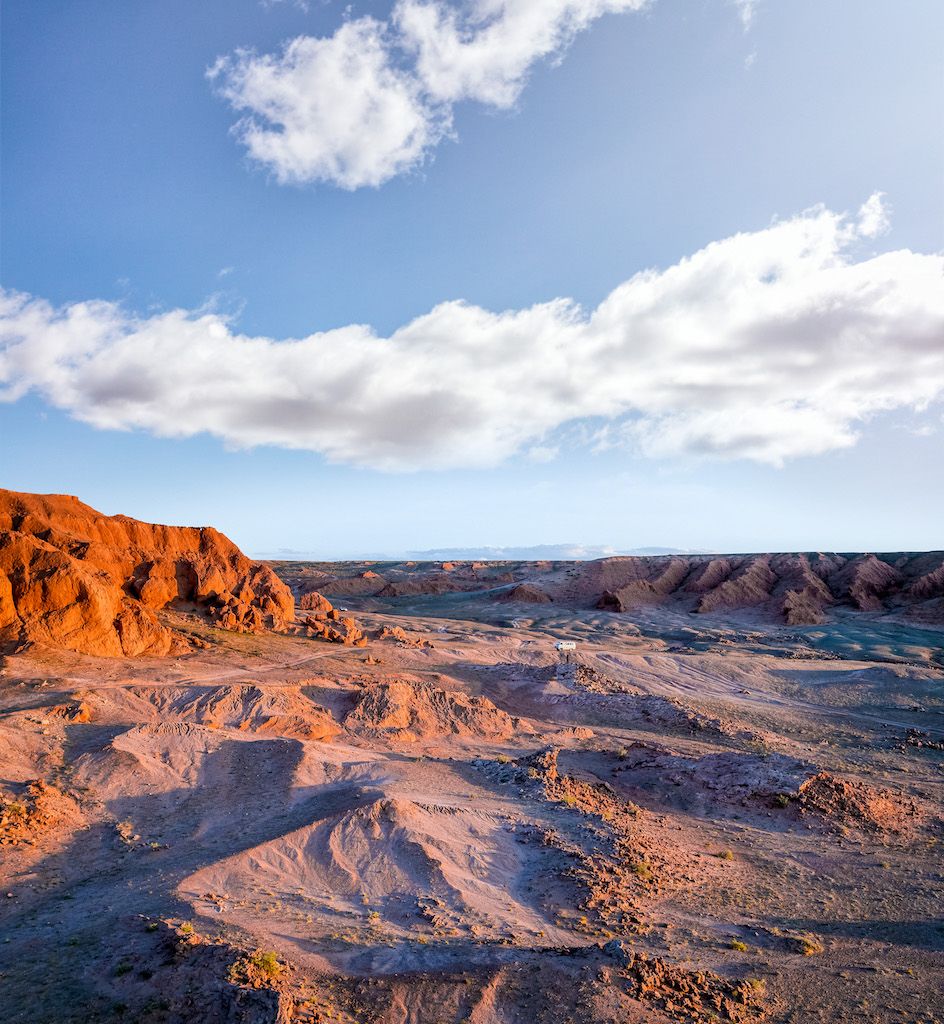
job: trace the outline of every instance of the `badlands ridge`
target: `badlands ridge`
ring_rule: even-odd
[[[254,563],[215,529],[155,526],[97,512],[73,498],[1,492],[0,497],[0,972],[4,1020],[25,1024],[666,1024],[944,1021],[944,937],[940,916],[944,822],[944,564],[941,553],[636,557],[585,562]]]
[[[944,552],[852,554],[826,553],[635,556],[608,557],[586,562],[507,562],[467,563],[365,562],[301,566],[287,562],[284,572],[299,585],[317,585],[327,596],[390,599],[480,592],[483,598],[525,606],[554,603],[567,608],[628,612],[654,606],[695,614],[749,612],[760,621],[802,626],[826,622],[832,611],[896,612],[918,621],[944,624]]]

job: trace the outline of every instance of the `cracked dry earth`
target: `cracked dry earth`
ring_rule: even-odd
[[[199,622],[167,621],[200,634],[207,647],[178,658],[95,658],[35,648],[5,658],[0,677],[0,984],[5,1022],[113,1022],[375,1022],[379,1024],[537,1024],[541,1022],[944,1022],[942,878],[944,675],[939,658],[944,632],[863,614],[829,626],[841,651],[828,656],[797,631],[704,616],[562,611],[509,621],[493,602],[434,596],[354,612],[372,639],[366,648],[340,647],[297,636],[229,634]],[[560,637],[579,641],[568,665],[553,648]]]

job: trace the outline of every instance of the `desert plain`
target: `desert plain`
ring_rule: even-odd
[[[5,1022],[489,1024],[944,1021],[944,927],[941,841],[944,836],[944,555],[938,553],[675,556],[572,562],[253,563],[216,531],[156,527],[98,513],[73,498],[0,493],[0,988]]]

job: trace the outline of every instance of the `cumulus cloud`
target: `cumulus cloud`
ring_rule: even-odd
[[[360,324],[284,341],[241,335],[219,314],[176,310],[140,319],[111,302],[92,301],[57,308],[38,298],[6,292],[0,311],[0,398],[13,401],[31,391],[88,424],[107,429],[143,429],[168,438],[210,433],[235,446],[275,445],[320,452],[330,460],[392,470],[490,466],[517,454],[550,459],[563,439],[592,446],[622,444],[659,459],[684,455],[751,459],[774,464],[855,444],[861,423],[883,410],[924,408],[944,396],[944,257],[903,250],[856,258],[882,207],[875,196],[862,208],[870,214],[849,218],[821,208],[713,243],[668,269],[643,271],[617,287],[591,312],[566,299],[498,313],[461,302],[445,302],[384,338]]]
[[[258,56],[245,50],[218,61],[209,73],[234,108],[250,112],[234,128],[252,158],[272,169],[280,183],[302,183],[317,180],[332,181],[348,189],[378,184],[416,164],[444,131],[447,121],[424,103],[416,78],[394,66],[384,37],[385,27],[370,17],[346,23],[330,38],[299,37],[287,44],[280,54]]]
[[[604,14],[640,9],[648,0],[470,0],[458,7],[438,0],[397,0],[387,22],[365,16],[345,23],[330,38],[297,37],[276,53],[260,55],[246,49],[218,60],[207,72],[222,96],[244,115],[233,130],[254,160],[272,170],[280,183],[330,182],[347,189],[377,185],[420,164],[428,152],[451,130],[453,106],[467,99],[500,108],[510,107],[518,98],[532,66],[541,59],[561,54],[573,37]]]

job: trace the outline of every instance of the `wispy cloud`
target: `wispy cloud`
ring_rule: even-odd
[[[309,0],[260,0],[260,5],[264,8],[270,8],[278,6],[284,3],[288,3],[304,13],[308,13],[310,9],[310,4]]]
[[[757,7],[758,7],[758,0],[730,0],[737,9],[742,24],[745,31],[748,31],[752,27]]]
[[[819,209],[714,243],[665,270],[637,273],[587,313],[566,298],[500,314],[461,302],[445,302],[383,339],[361,324],[285,341],[237,334],[223,315],[175,310],[139,319],[111,302],[91,301],[58,308],[25,294],[5,293],[0,312],[0,396],[10,402],[32,391],[84,422],[106,429],[143,429],[168,438],[210,433],[235,446],[275,445],[319,452],[331,460],[391,470],[493,465],[518,453],[552,459],[562,433],[585,437],[585,444],[623,444],[657,458],[691,455],[751,459],[772,463],[854,444],[862,421],[883,410],[925,407],[944,396],[944,258],[904,250],[856,259],[862,240],[873,236],[884,215],[880,197],[872,197],[854,218]]]
[[[859,230],[861,235],[867,238],[875,238],[887,232],[890,227],[890,220],[887,205],[884,200],[884,193],[874,192],[859,210]]]
[[[420,164],[428,154],[451,131],[454,105],[469,100],[504,109],[515,104],[536,61],[561,55],[574,37],[605,14],[639,10],[648,0],[471,0],[456,7],[440,0],[397,0],[388,20],[363,17],[346,22],[330,37],[298,36],[276,53],[262,54],[245,49],[219,59],[207,72],[220,94],[243,116],[233,129],[253,160],[270,169],[280,183],[330,182],[347,189],[376,186]]]

